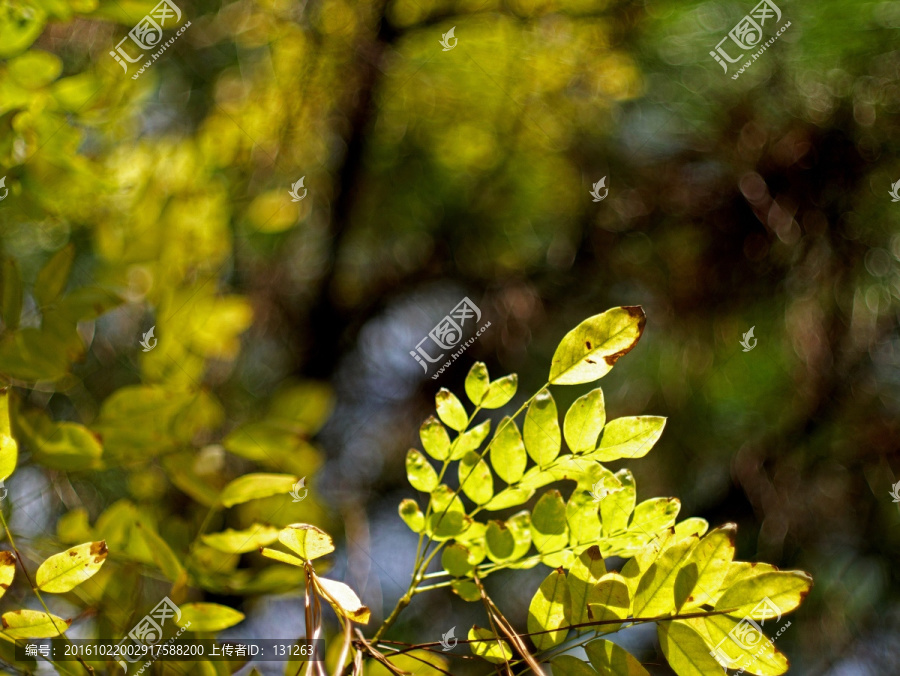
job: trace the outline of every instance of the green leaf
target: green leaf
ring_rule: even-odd
[[[416,502],[411,499],[404,499],[399,506],[399,513],[401,518],[412,531],[419,534],[424,528],[424,515]]]
[[[430,416],[420,427],[420,437],[424,450],[434,459],[443,461],[449,459],[450,443],[449,435],[446,429],[434,416]]]
[[[458,477],[461,489],[472,501],[479,505],[483,505],[490,501],[493,496],[493,477],[487,463],[474,452],[470,452],[461,461],[458,466]]]
[[[325,382],[305,381],[298,383],[291,383],[281,386],[273,397],[267,418],[271,420],[283,421],[301,427],[309,436],[318,432],[330,416],[334,405],[334,394],[331,386]]]
[[[13,581],[16,567],[16,560],[15,555],[10,551],[0,551],[0,598],[4,595]]]
[[[721,668],[712,656],[700,632],[688,621],[666,621],[658,623],[658,636],[662,650],[669,664],[678,676],[708,676],[722,674]]]
[[[0,389],[0,481],[4,481],[11,476],[17,466],[18,452],[18,444],[12,435],[10,421],[10,407],[11,403],[9,387]]]
[[[601,526],[597,503],[590,494],[576,489],[572,494],[566,506],[566,515],[569,532],[570,541],[573,545],[596,542],[600,538]]]
[[[561,655],[550,660],[553,668],[553,676],[598,676],[598,672],[593,669],[589,664],[570,655]]]
[[[712,595],[719,589],[727,573],[735,552],[734,540],[736,531],[736,525],[728,524],[713,531],[698,542],[691,552],[684,567],[679,572],[675,587],[675,595],[676,605],[679,610],[698,607],[711,602]]]
[[[629,528],[629,530],[635,530],[647,535],[651,538],[663,530],[673,526],[680,510],[681,502],[676,498],[652,498],[637,505],[634,510]]]
[[[709,525],[706,520],[698,517],[690,517],[675,525],[675,533],[676,539],[683,539],[692,535],[696,535],[701,538],[707,532]]]
[[[495,409],[500,408],[508,403],[516,393],[518,384],[518,377],[515,373],[491,382],[489,390],[482,402],[482,407],[488,409]]]
[[[196,602],[198,603],[187,603],[180,606],[181,616],[176,622],[179,627],[183,627],[192,632],[217,632],[236,625],[244,619],[244,614],[229,607],[213,603]]]
[[[355,592],[345,583],[315,576],[314,581],[319,589],[331,604],[337,613],[357,623],[366,624],[370,617],[370,609],[362,604]]]
[[[812,578],[804,571],[776,571],[757,574],[735,582],[718,600],[715,605],[715,610],[727,610],[729,615],[750,617],[759,620],[770,619],[778,614],[790,612],[797,608],[809,592],[812,585]],[[770,603],[762,603],[766,599]]]
[[[437,540],[444,540],[461,534],[468,528],[470,520],[466,516],[463,505],[459,497],[447,486],[442,484],[431,493],[431,513],[428,519],[428,529]]]
[[[512,558],[515,550],[516,543],[514,533],[505,522],[493,520],[488,523],[485,536],[486,542],[487,555],[493,562],[502,562]]]
[[[715,593],[712,600],[714,604],[718,602],[719,598],[732,586],[738,581],[764,573],[773,572],[777,572],[778,568],[769,564],[754,562],[733,561],[729,566],[726,576],[718,592]]]
[[[80,424],[71,422],[55,422],[42,410],[33,409],[23,413],[13,411],[13,424],[16,431],[33,451],[34,458],[41,464],[54,469],[73,471],[100,468],[103,449],[99,441],[99,435]]]
[[[565,573],[560,570],[555,570],[547,576],[532,599],[528,609],[527,628],[537,649],[541,651],[546,650],[562,643],[568,631],[567,627],[570,623],[570,613],[571,601]],[[534,632],[546,632],[535,635]]]
[[[606,375],[620,357],[625,355],[634,347],[641,336],[646,322],[646,315],[640,306],[614,308],[585,320],[563,338],[553,356],[549,379],[550,383],[571,385],[592,382]]]
[[[605,495],[600,502],[600,510],[603,530],[603,534],[608,537],[618,532],[626,530],[631,516],[635,509],[636,497],[636,491],[634,478],[631,472],[627,470],[623,470],[615,474],[615,479],[620,483],[620,487],[614,489]]]
[[[599,445],[596,450],[590,453],[587,457],[600,462],[608,462],[624,458],[639,458],[645,456],[661,436],[666,421],[664,417],[650,416],[616,418],[605,425]]]
[[[84,543],[52,556],[45,560],[38,569],[35,576],[35,583],[42,591],[52,593],[63,593],[71,590],[97,573],[107,558],[108,549],[105,541]]]
[[[481,404],[490,387],[488,371],[486,365],[482,362],[476,362],[471,368],[465,380],[465,390],[468,397],[473,404],[477,406]]]
[[[144,541],[147,548],[151,553],[155,563],[169,581],[176,583],[184,573],[184,569],[180,561],[168,544],[155,530],[137,522],[134,526]]]
[[[505,640],[500,639],[490,630],[481,628],[477,626],[473,626],[468,632],[469,646],[472,653],[477,656],[489,662],[496,664],[504,664],[511,659],[513,654],[508,644]]]
[[[589,393],[579,398],[571,405],[566,414],[564,424],[564,436],[569,449],[574,453],[581,453],[593,450],[606,421],[605,404],[602,390],[597,388]]]
[[[675,585],[679,572],[686,562],[687,556],[696,540],[687,539],[677,543],[665,550],[647,570],[639,582],[635,595],[633,612],[635,617],[658,617],[670,614],[676,610],[675,591]]]
[[[23,297],[22,281],[17,262],[12,258],[4,258],[2,265],[2,291],[0,295],[0,316],[8,330],[14,331],[18,328],[22,309]]]
[[[297,523],[288,526],[279,531],[278,540],[301,558],[305,560],[313,560],[333,552],[335,548],[331,537],[324,531],[313,525]]]
[[[407,454],[406,461],[406,468],[408,481],[413,488],[422,492],[429,493],[438,485],[438,477],[437,473],[422,453],[415,449],[410,449]]]
[[[47,306],[58,298],[66,286],[75,254],[75,246],[70,243],[54,254],[39,272],[36,279],[34,290],[35,298],[40,306]]]
[[[610,641],[602,639],[598,639],[585,645],[585,651],[593,666],[599,673],[611,676],[650,676],[649,672],[645,669],[637,659],[620,646]]]
[[[485,420],[485,421],[457,437],[452,444],[451,449],[450,460],[461,460],[466,454],[479,448],[482,443],[487,436],[490,430],[491,420]]]
[[[496,511],[521,505],[528,501],[534,494],[535,490],[525,490],[509,487],[496,494],[495,496],[484,508],[490,511]]]
[[[598,546],[593,545],[580,554],[570,569],[566,579],[569,587],[571,602],[571,621],[574,625],[590,621],[588,614],[587,599],[590,592],[599,581],[607,572],[606,566]]]
[[[534,507],[531,518],[532,536],[535,546],[539,552],[543,553],[556,551],[566,546],[568,539],[566,519],[566,506],[558,490],[550,490],[543,494]]]
[[[786,658],[763,632],[756,622],[751,622],[746,619],[737,619],[723,615],[713,615],[702,618],[709,637],[708,644],[719,664],[730,669],[740,669],[761,676],[779,676],[788,670],[788,662]]]
[[[477,586],[471,580],[463,579],[455,579],[450,581],[452,590],[466,602],[476,602],[481,600],[480,592]]]
[[[449,427],[459,432],[465,429],[468,423],[468,416],[460,400],[451,392],[445,388],[441,388],[437,394],[435,399],[437,412],[440,419]]]
[[[66,344],[53,336],[33,328],[25,328],[11,334],[6,334],[0,342],[0,372],[17,379],[31,382],[46,381],[54,382],[64,377],[69,369],[69,356]]]
[[[486,547],[485,538],[487,529],[487,525],[483,523],[472,521],[464,533],[457,536],[456,541],[466,546],[469,551],[469,560],[473,565],[477,565],[484,561],[486,554]]]
[[[544,389],[536,395],[527,411],[524,424],[524,442],[528,454],[540,467],[544,467],[553,461],[559,454],[561,447],[561,435],[559,427],[557,408],[554,400],[548,389]]]
[[[4,633],[11,638],[49,638],[57,636],[66,631],[72,620],[65,620],[57,616],[42,611],[32,610],[17,610],[4,613],[0,618]]]
[[[59,76],[63,69],[62,60],[54,54],[39,50],[33,49],[11,60],[8,65],[9,69],[9,75],[20,85],[29,89],[40,89],[49,84]]]
[[[451,575],[455,577],[467,577],[474,569],[474,564],[470,559],[470,552],[468,548],[459,543],[454,543],[444,548],[441,560],[443,568]]]
[[[496,433],[490,447],[490,460],[496,474],[504,481],[509,484],[515,483],[522,478],[527,462],[527,457],[524,443],[515,421],[505,416],[498,426]]]
[[[292,475],[255,473],[242,476],[227,484],[219,496],[219,501],[223,506],[228,507],[258,499],[281,494],[288,494],[296,483],[300,481],[300,477]]]
[[[601,578],[591,589],[587,596],[587,609],[591,621],[600,621],[623,620],[628,617],[631,606],[631,601],[627,584],[624,578],[617,573],[609,573]],[[605,625],[599,625],[595,628],[599,631],[611,632],[617,631],[621,625],[616,623]]]
[[[231,554],[247,553],[269,545],[277,541],[280,529],[270,526],[259,524],[254,524],[243,530],[228,529],[218,533],[203,535],[202,540],[205,544],[217,550]]]

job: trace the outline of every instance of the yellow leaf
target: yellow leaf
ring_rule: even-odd
[[[10,403],[9,388],[3,388],[0,392],[0,481],[6,480],[14,471],[17,463],[18,451],[18,445],[11,432],[9,410]]]
[[[370,616],[370,609],[363,605],[354,591],[347,584],[325,578],[315,577],[315,581],[321,592],[329,601],[338,613],[358,623],[366,624]]]
[[[178,626],[193,632],[216,632],[234,626],[244,619],[244,614],[227,606],[211,603],[189,603],[179,606],[182,612],[181,617],[177,622]]]
[[[334,547],[331,537],[319,528],[308,524],[292,524],[281,530],[277,539],[303,559],[310,560],[326,555],[334,551]]]
[[[104,563],[108,554],[108,550],[105,540],[94,542],[83,543],[46,559],[37,570],[35,582],[42,591],[53,593],[61,593],[69,591],[94,575]]]
[[[65,620],[56,616],[43,611],[29,610],[18,610],[5,613],[0,618],[5,634],[12,638],[48,638],[60,635],[70,626],[72,620]]]
[[[0,551],[0,596],[1,598],[9,587],[14,577],[16,562],[15,556],[12,552],[6,551]]]

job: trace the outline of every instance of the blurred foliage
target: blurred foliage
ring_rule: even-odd
[[[889,673],[896,671],[900,538],[889,486],[898,480],[900,233],[888,190],[900,177],[897,155],[900,57],[895,39],[900,13],[896,3],[795,0],[780,7],[791,27],[736,81],[707,54],[754,4],[729,1],[616,3],[605,0],[428,0],[180,3],[182,34],[136,81],[109,54],[155,2],[88,0],[3,0],[0,4],[0,176],[9,192],[0,203],[0,374],[10,387],[11,428],[20,445],[19,472],[9,480],[10,527],[27,542],[30,569],[65,547],[106,539],[110,558],[70,601],[95,609],[97,632],[119,636],[166,592],[179,601],[206,599],[263,613],[266,595],[294,589],[300,576],[251,552],[227,555],[194,535],[274,529],[302,520],[346,535],[346,565],[377,620],[402,592],[386,560],[416,547],[401,536],[386,549],[368,531],[384,524],[404,486],[404,454],[432,397],[408,352],[450,305],[468,293],[493,323],[462,359],[518,372],[527,391],[536,390],[563,330],[605,307],[642,304],[650,317],[640,356],[610,375],[604,390],[620,416],[653,411],[669,419],[654,459],[635,462],[632,470],[649,493],[678,493],[690,514],[739,524],[740,556],[811,571],[818,583],[779,644],[799,673]],[[271,473],[308,480],[309,496],[297,504],[283,494],[219,509],[220,492],[241,475]],[[465,609],[423,599],[397,627],[412,641],[435,641]],[[460,363],[439,384],[458,391],[467,370]],[[610,197],[596,205],[587,191],[605,175]],[[737,341],[753,325],[760,345],[744,354]],[[303,175],[309,196],[293,203],[287,189]],[[438,39],[454,25],[458,45],[444,53]],[[18,576],[6,597],[20,601],[29,593]],[[655,642],[635,638],[635,650],[652,659]],[[144,353],[139,342],[152,326],[157,345]],[[513,585],[496,589],[497,601],[517,599]],[[526,606],[510,619],[524,627]]]

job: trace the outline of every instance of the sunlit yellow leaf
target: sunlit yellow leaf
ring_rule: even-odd
[[[85,543],[71,548],[65,551],[50,557],[41,564],[36,573],[35,580],[36,585],[43,591],[53,593],[61,593],[69,591],[94,575],[104,563],[108,554],[108,549],[105,541]]]

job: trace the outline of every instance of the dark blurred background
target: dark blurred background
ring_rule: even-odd
[[[649,319],[641,343],[602,382],[610,415],[667,415],[665,435],[648,457],[623,464],[636,474],[639,499],[672,495],[683,500],[682,515],[739,524],[738,557],[811,572],[816,586],[778,642],[798,675],[896,674],[900,665],[900,514],[888,491],[900,478],[900,228],[900,207],[888,193],[900,177],[899,2],[778,1],[787,30],[736,80],[737,63],[726,72],[708,53],[752,7],[749,2],[535,0],[182,2],[191,26],[146,75],[132,82],[106,54],[148,7],[105,2],[48,25],[33,47],[58,55],[73,105],[56,98],[58,119],[79,129],[78,156],[64,168],[24,160],[17,175],[25,185],[31,172],[55,181],[56,210],[43,229],[93,241],[90,260],[107,275],[139,289],[105,330],[131,336],[155,307],[159,335],[165,334],[165,274],[148,270],[141,257],[149,236],[177,277],[205,266],[225,290],[247,296],[255,317],[228,369],[206,376],[233,423],[262,404],[286,378],[328,380],[336,393],[334,413],[317,438],[326,462],[307,485],[322,503],[321,522],[347,541],[337,567],[381,621],[408,584],[416,540],[396,515],[400,499],[413,496],[402,463],[441,386],[459,393],[470,364],[483,359],[494,377],[517,371],[521,401],[544,382],[557,341],[581,320],[615,305],[643,305]],[[476,302],[491,327],[434,381],[408,353],[464,295]],[[484,624],[480,604],[466,604],[445,590],[419,596],[392,632],[398,640],[435,641],[453,625]],[[488,588],[519,627],[544,568],[493,577]],[[670,674],[650,632],[638,629],[623,639],[658,674]],[[11,230],[6,248],[52,250],[66,240]],[[294,204],[287,191],[303,175],[309,196]],[[595,203],[589,191],[604,176],[609,196]],[[107,394],[116,374],[106,373],[89,391]],[[739,341],[752,326],[759,345],[745,353]],[[458,44],[444,52],[439,40],[453,26]],[[583,391],[560,389],[561,407]],[[135,183],[146,188],[136,198],[121,195]]]

